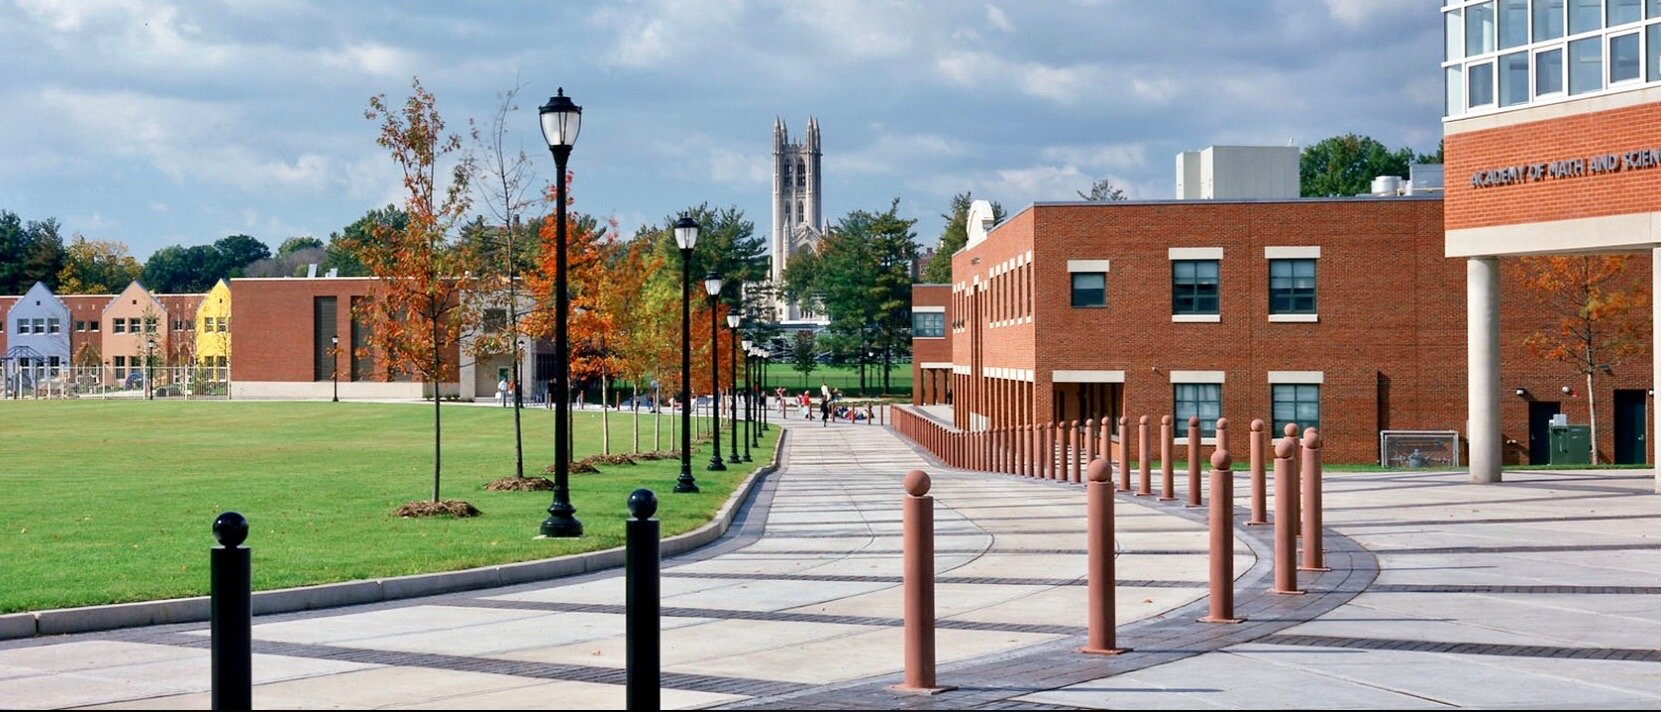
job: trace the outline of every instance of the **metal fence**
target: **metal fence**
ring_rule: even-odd
[[[64,368],[38,367],[9,369],[0,380],[0,397],[8,399],[89,398],[112,399],[188,399],[227,398],[230,376],[228,367],[186,366],[164,366],[123,368],[119,369],[109,366],[83,366]]]

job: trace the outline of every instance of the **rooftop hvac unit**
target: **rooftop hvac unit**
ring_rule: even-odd
[[[1400,194],[1402,179],[1396,176],[1380,176],[1373,179],[1371,186],[1371,194],[1377,196],[1392,196]]]

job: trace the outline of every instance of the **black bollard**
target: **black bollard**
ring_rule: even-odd
[[[226,512],[219,515],[212,524],[212,532],[222,546],[210,549],[211,587],[211,703],[214,710],[251,710],[251,575],[250,550],[241,546],[248,534],[249,526],[246,518],[236,512]]]
[[[653,517],[658,507],[657,498],[651,490],[643,488],[633,491],[626,502],[633,518],[626,521],[626,704],[628,710],[660,710],[660,663],[661,653],[659,521]]]

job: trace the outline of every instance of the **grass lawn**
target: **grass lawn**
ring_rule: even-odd
[[[846,397],[859,396],[859,370],[857,365],[821,365],[805,376],[787,363],[773,363],[768,366],[768,382],[770,386],[783,386],[798,394],[803,390],[810,390],[817,398],[819,385],[823,383],[842,390]],[[911,392],[912,363],[894,363],[890,378],[890,395],[909,397]],[[868,395],[877,396],[881,385],[881,365],[866,365]]]
[[[550,492],[485,492],[484,483],[513,472],[512,410],[447,404],[443,410],[443,498],[470,500],[484,515],[468,519],[400,519],[390,514],[400,503],[430,497],[432,476],[432,406],[412,404],[256,402],[94,401],[0,401],[0,492],[0,559],[8,562],[0,581],[0,612],[202,595],[208,591],[207,549],[214,544],[210,524],[219,511],[238,510],[250,519],[254,587],[262,589],[445,570],[542,558],[621,545],[627,493],[642,485],[659,493],[663,535],[683,533],[707,521],[747,472],[769,460],[778,429],[770,430],[754,462],[708,473],[709,445],[692,456],[701,494],[672,494],[679,460],[652,461],[571,476],[572,499],[586,534],[576,540],[534,540],[551,498]],[[537,474],[552,460],[552,411],[528,408],[524,413],[527,475]],[[592,411],[575,415],[576,457],[600,452],[600,415]],[[611,414],[613,452],[631,449],[632,417]],[[642,450],[653,447],[651,416],[641,416]],[[665,449],[672,447],[667,414],[662,428]],[[723,455],[729,455],[730,433],[723,421]]]

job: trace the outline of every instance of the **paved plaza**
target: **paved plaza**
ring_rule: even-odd
[[[781,470],[766,479],[724,540],[664,564],[664,705],[677,708],[994,707],[1400,707],[1501,706],[1653,707],[1661,705],[1661,585],[1661,520],[1648,471],[1510,473],[1502,486],[1469,486],[1463,474],[1335,473],[1327,477],[1328,573],[1304,573],[1305,596],[1269,595],[1269,532],[1261,526],[1236,530],[1237,609],[1250,620],[1238,625],[1202,624],[1206,568],[1204,510],[1122,496],[1117,513],[1120,643],[1136,650],[1111,658],[1080,655],[1085,618],[1082,490],[1079,486],[941,469],[883,427],[790,427]],[[546,583],[255,619],[254,700],[258,707],[619,708],[624,704],[621,572],[605,572]],[[0,707],[203,708],[209,703],[206,625],[190,624],[0,643]],[[940,681],[958,689],[935,697],[894,695],[901,664],[899,509],[902,473],[920,466],[935,475]],[[591,518],[607,506],[578,503]]]

